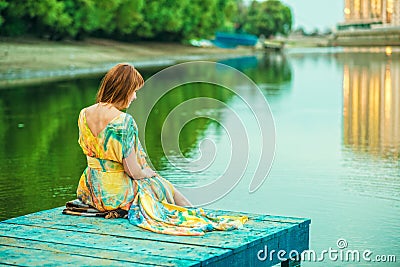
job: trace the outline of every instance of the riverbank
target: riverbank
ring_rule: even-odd
[[[337,31],[331,44],[345,46],[356,46],[360,47],[371,46],[391,46],[400,47],[400,26],[394,27],[376,26],[370,29],[359,29],[345,30]]]
[[[73,41],[53,42],[31,38],[0,38],[0,87],[24,83],[40,82],[44,80],[54,80],[72,76],[78,76],[105,72],[114,64],[120,62],[129,62],[134,64],[137,68],[144,67],[170,65],[180,62],[194,60],[227,57],[252,54],[253,50],[249,48],[241,47],[234,49],[225,49],[213,47],[196,47],[173,43],[138,42],[128,43],[102,39],[91,38],[84,41]]]

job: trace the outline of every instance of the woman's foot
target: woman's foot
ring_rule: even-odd
[[[174,197],[175,204],[179,206],[192,208],[193,207],[194,207],[190,201],[179,191],[175,188]]]

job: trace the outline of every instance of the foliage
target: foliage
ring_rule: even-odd
[[[40,1],[32,0],[26,0],[24,1],[2,1],[5,6],[0,14],[4,21],[0,33],[13,36],[23,34],[29,32],[29,30],[33,30],[37,32],[55,32],[67,27],[71,23],[71,19],[68,15],[64,13],[64,3],[56,0],[44,0]]]
[[[0,26],[3,24],[4,20],[4,19],[1,15],[2,10],[6,8],[7,8],[8,4],[6,0],[0,0]]]
[[[198,37],[207,38],[213,36],[216,30],[234,30],[234,25],[233,20],[236,13],[236,1],[230,0],[227,1],[223,0],[193,0],[190,4],[185,6],[185,14],[183,26],[180,33],[183,39],[200,38]]]
[[[77,39],[81,39],[88,35],[105,36],[113,38],[159,40],[179,41],[194,38],[206,38],[212,36],[216,30],[233,28],[233,20],[236,8],[236,0],[195,0],[191,1],[171,0],[42,0],[12,0],[0,0],[0,24],[4,23],[0,30],[0,35],[16,36],[28,33],[55,40],[70,37]]]
[[[53,40],[60,40],[66,38],[82,39],[88,36],[97,36],[128,40],[151,40],[184,41],[193,38],[211,38],[216,31],[233,31],[238,24],[243,25],[251,33],[264,33],[287,32],[291,26],[291,15],[289,9],[276,0],[270,0],[264,3],[253,2],[248,11],[242,0],[90,0],[0,0],[0,35],[15,36],[29,34]]]
[[[244,30],[250,33],[258,35],[262,34],[268,37],[272,35],[281,34],[286,35],[290,32],[292,24],[292,16],[290,8],[286,6],[278,0],[270,0],[262,2],[253,1],[250,6],[243,26]]]
[[[172,0],[165,0],[151,1],[147,0],[145,4],[145,8],[143,10],[143,14],[144,20],[136,33],[137,36],[140,37],[152,39],[152,38],[159,39],[174,39],[168,36],[175,35],[182,28],[183,22],[184,12],[184,8],[188,1]]]

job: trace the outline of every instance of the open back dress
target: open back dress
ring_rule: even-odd
[[[148,167],[145,152],[138,137],[138,128],[132,116],[126,113],[122,113],[110,121],[104,129],[96,136],[91,132],[86,120],[85,108],[80,112],[78,121],[79,133],[79,144],[87,158],[88,165],[81,176],[77,190],[77,197],[83,203],[101,212],[110,211],[118,209],[127,211],[129,220],[132,224],[154,232],[175,235],[203,235],[205,231],[220,230],[230,230],[242,227],[247,220],[247,216],[216,216],[206,212],[201,208],[188,208],[175,205],[174,200],[174,187],[170,182],[159,175],[138,180],[133,179],[124,171],[123,160],[132,153],[136,153],[137,160],[142,169]]]

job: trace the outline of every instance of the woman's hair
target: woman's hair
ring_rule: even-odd
[[[102,80],[98,91],[96,99],[96,103],[103,102],[107,103],[116,104],[121,107],[126,107],[128,104],[130,96],[137,90],[143,87],[144,81],[140,73],[131,65],[127,63],[120,63],[115,66],[109,70]]]

